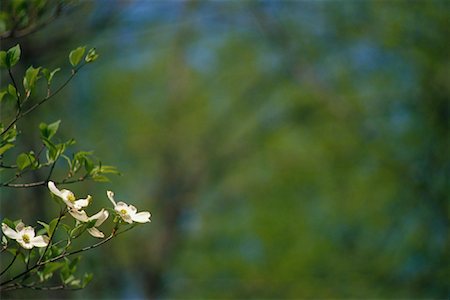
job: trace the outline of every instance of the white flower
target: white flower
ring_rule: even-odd
[[[110,200],[113,204],[115,209],[119,214],[124,221],[131,224],[131,223],[135,222],[142,223],[151,222],[150,217],[151,216],[150,212],[144,211],[146,212],[141,212],[137,213],[137,208],[132,205],[128,205],[124,202],[120,202],[116,203],[114,199],[114,193],[111,191],[107,191],[107,195]]]
[[[103,238],[104,236],[103,232],[100,231],[96,228],[99,226],[108,218],[109,214],[105,209],[101,209],[98,213],[88,218],[88,221],[91,221],[96,220],[96,221],[93,227],[87,229],[88,232],[93,236],[99,238]]]
[[[16,230],[11,229],[6,223],[2,223],[2,230],[4,234],[8,237],[17,241],[23,248],[27,249],[31,249],[34,247],[45,247],[48,245],[49,239],[46,235],[39,236],[35,236],[35,230],[30,226],[25,227],[25,225],[21,222],[16,225]]]
[[[71,210],[79,210],[84,207],[88,206],[92,199],[92,198],[89,194],[86,199],[82,199],[76,200],[76,199],[74,195],[71,191],[65,189],[59,190],[52,181],[48,181],[48,187],[51,192],[63,200],[69,208]]]
[[[102,238],[104,237],[104,234],[96,228],[102,224],[108,218],[109,214],[105,209],[101,209],[98,213],[90,217],[89,218],[84,210],[80,211],[73,210],[68,212],[77,220],[83,223],[89,222],[95,220],[97,220],[96,221],[93,226],[93,227],[87,229],[87,230],[91,235],[95,237]]]
[[[69,208],[69,213],[77,220],[83,222],[88,222],[89,220],[89,218],[84,210],[79,211],[79,210]]]

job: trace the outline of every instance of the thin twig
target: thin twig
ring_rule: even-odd
[[[71,74],[65,82],[53,93],[47,96],[35,104],[25,111],[23,112],[19,112],[16,116],[0,134],[0,137],[4,135],[15,124],[22,118],[30,113],[36,109],[41,105],[49,100],[54,96],[58,94],[73,78],[78,71],[84,66],[86,65],[86,62],[83,62],[78,68],[74,69],[73,69]]]
[[[17,105],[17,115],[19,115],[21,110],[21,106],[19,92],[18,87],[15,80],[13,75],[11,71],[11,68],[8,68],[8,73],[13,83],[13,85],[15,89]]]
[[[63,216],[66,214],[67,210],[65,208],[64,211],[61,211],[54,229],[53,230],[53,231],[50,235],[48,243],[42,254],[36,264],[37,265],[39,265],[44,257],[46,253],[52,242],[53,238],[54,237],[58,226]]]
[[[7,182],[2,184],[1,185],[1,186],[15,188],[27,188],[47,185],[49,179],[47,180],[28,183],[19,183],[15,184]],[[87,179],[87,176],[84,176],[77,179],[75,179],[69,180],[65,179],[61,181],[54,181],[56,185],[57,184],[71,184],[83,181]],[[16,179],[16,177],[12,179],[12,181]]]
[[[75,251],[62,254],[42,262],[39,262],[29,269],[22,272],[12,278],[1,283],[0,282],[0,287],[7,285],[12,282],[20,278],[29,273],[35,269],[39,267],[75,254],[90,250],[100,246],[119,235],[128,231],[135,227],[134,225],[120,232],[117,232],[115,227],[110,235],[110,236],[99,242],[90,246],[85,247]]]
[[[17,251],[9,265],[0,273],[0,276],[4,274],[13,264],[17,257],[19,253],[19,251]]]
[[[29,249],[28,256],[26,264],[26,269],[29,269],[29,265],[31,257],[31,253],[33,249]]]
[[[26,288],[36,290],[79,290],[83,288],[70,288],[63,284],[55,286],[36,286],[33,282],[32,284],[28,284],[14,283],[1,290],[4,291],[8,291],[17,289]]]
[[[10,29],[12,30],[7,31],[0,35],[0,40],[6,39],[9,38],[20,38],[28,35],[37,31],[41,29],[50,23],[58,17],[61,13],[63,6],[64,6],[62,2],[57,4],[57,6],[53,14],[46,20],[39,24],[37,24],[37,22],[31,26],[24,28],[21,30],[16,30],[16,28]]]

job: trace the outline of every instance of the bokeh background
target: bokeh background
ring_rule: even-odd
[[[38,122],[52,122],[61,119],[60,140],[77,139],[76,150],[91,150],[106,163],[116,165],[123,174],[106,183],[85,182],[69,187],[81,194],[91,193],[108,206],[104,191],[112,188],[118,198],[152,212],[152,221],[102,247],[86,253],[81,268],[96,275],[87,289],[77,292],[39,292],[21,291],[11,297],[95,299],[181,298],[185,299],[302,298],[449,298],[449,80],[449,1],[126,1],[81,1],[39,32],[22,39],[4,42],[1,48],[21,42],[24,67],[30,64],[64,68],[62,74],[69,74],[68,51],[80,45],[95,47],[101,58],[81,71],[65,91],[19,126],[29,133],[20,137],[23,148],[38,148]],[[1,190],[3,214],[19,219],[25,210],[31,220],[38,212],[50,218],[56,213],[45,187],[28,190]],[[19,211],[16,203],[26,203]]]

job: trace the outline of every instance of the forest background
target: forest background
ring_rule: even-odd
[[[81,1],[37,33],[20,39],[2,41],[2,51],[20,42],[22,49],[22,69],[31,64],[55,66],[66,65],[68,52],[80,44],[95,47],[101,56],[96,63],[83,70],[60,95],[19,125],[30,133],[20,137],[23,149],[39,148],[38,123],[62,120],[59,131],[62,139],[76,138],[78,148],[92,150],[107,163],[116,165],[122,174],[103,184],[82,183],[75,191],[114,189],[121,199],[129,199],[152,213],[152,223],[84,256],[83,265],[97,275],[87,288],[78,292],[18,291],[17,296],[83,299],[94,298],[440,298],[448,297],[449,260],[448,209],[449,163],[449,6],[447,1],[228,1],[223,2],[173,1]],[[48,196],[45,186],[27,190],[1,189],[1,213],[15,219],[50,215],[51,205],[42,205]],[[25,202],[26,214],[16,209]]]

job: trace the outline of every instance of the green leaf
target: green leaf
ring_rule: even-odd
[[[6,60],[6,51],[0,51],[0,66],[3,67],[7,67]]]
[[[58,129],[61,122],[61,120],[59,120],[50,124],[43,123],[40,123],[39,127],[41,134],[41,136],[49,140],[55,135]]]
[[[56,226],[58,222],[58,218],[53,219],[49,224],[49,227],[48,231],[49,237],[52,236],[56,228]],[[61,219],[61,220],[65,218],[64,215]]]
[[[31,91],[34,87],[36,83],[36,82],[40,77],[38,76],[40,71],[41,67],[35,68],[32,66],[30,66],[26,71],[25,76],[23,80],[23,85],[26,91]]]
[[[78,47],[70,52],[69,56],[69,60],[72,66],[74,67],[79,64],[85,52],[85,48],[87,47]]]
[[[76,279],[75,276],[74,276],[70,274],[68,277],[63,279],[64,284],[66,284],[66,285],[70,283]]]
[[[11,68],[13,66],[19,61],[21,53],[21,50],[19,44],[17,44],[17,45],[11,48],[6,52],[5,59],[5,64],[7,68]]]
[[[51,82],[55,74],[61,70],[62,69],[58,68],[50,72],[49,70],[44,68],[43,70],[42,68],[42,72],[47,81],[47,83],[50,87],[51,83]]]
[[[1,155],[7,151],[8,150],[14,147],[14,144],[10,143],[8,143],[0,147],[0,155]]]
[[[61,268],[66,264],[62,262],[52,262],[47,264],[46,264],[44,268],[40,274],[39,274],[41,282],[49,280],[53,276],[54,272]]]
[[[65,263],[61,262],[52,262],[47,264],[46,264],[44,268],[43,273],[46,274],[52,273],[65,265]]]
[[[37,222],[37,223],[43,226],[46,231],[47,234],[49,234],[49,225],[44,222],[38,221]]]
[[[76,288],[80,287],[81,283],[81,280],[79,279],[74,279],[76,280],[72,280],[70,283],[70,285]]]
[[[0,102],[1,102],[6,94],[8,94],[8,92],[7,91],[4,91],[0,92]]]
[[[8,87],[8,92],[12,97],[16,98],[17,96],[17,92],[15,87],[11,84],[9,84]]]
[[[16,140],[17,133],[17,130],[16,125],[13,125],[3,136],[3,141],[1,142],[12,143]],[[0,122],[0,128],[3,132],[4,129]]]
[[[22,170],[28,167],[30,167],[34,169],[36,169],[39,165],[38,161],[33,151],[28,152],[30,153],[22,153],[18,156],[16,160],[17,168],[20,170]]]
[[[66,233],[70,235],[70,231],[72,230],[72,227],[66,224],[62,223],[60,224],[62,228],[66,231]]]
[[[18,219],[14,221],[14,228],[20,223],[22,222],[22,219]]]
[[[83,282],[81,287],[84,288],[86,287],[89,282],[93,279],[93,274],[91,273],[86,273],[83,278]]]
[[[96,52],[95,48],[91,48],[88,52],[85,58],[85,61],[88,63],[95,61],[98,57],[99,56]]]
[[[88,157],[92,155],[92,152],[82,151],[78,151],[80,152],[75,153],[71,164],[71,170],[73,174],[74,174],[79,171],[83,164],[88,174],[90,173],[90,172],[94,167],[92,160]]]
[[[99,182],[108,182],[110,181],[109,178],[103,175],[96,175],[98,174],[94,175],[93,174],[92,178],[94,181]]]
[[[47,157],[47,161],[48,163],[52,163],[56,161],[61,153],[60,152],[59,148],[57,148],[57,145],[53,144],[50,140],[44,137],[41,137],[42,140],[47,149],[46,155]]]
[[[16,161],[17,167],[19,170],[23,170],[29,166],[31,165],[31,161],[27,153],[22,153],[17,157]]]
[[[14,229],[15,227],[15,225],[13,221],[7,218],[4,218],[2,221],[2,223],[4,223],[10,227],[10,228]]]
[[[68,266],[72,273],[76,271],[76,268],[78,264],[81,259],[81,256],[78,256],[76,257],[70,262]]]
[[[70,158],[66,155],[61,155],[62,158],[66,160],[68,164],[69,170],[72,170],[72,162]]]
[[[49,86],[55,74],[61,70],[62,69],[58,68],[52,71],[47,79],[48,83]]]
[[[19,250],[14,248],[7,248],[6,251],[7,251],[13,255],[15,256],[16,254]]]
[[[94,168],[95,167],[94,163],[90,158],[86,157],[85,156],[84,165],[85,169],[88,174],[90,174]]]
[[[82,223],[78,225],[73,229],[71,230],[70,235],[73,238],[75,238],[81,235],[87,228],[88,227],[84,224],[86,223]]]

